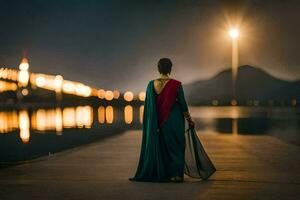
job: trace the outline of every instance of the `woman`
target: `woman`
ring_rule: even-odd
[[[135,176],[129,179],[133,181],[168,182],[183,182],[184,173],[193,177],[207,179],[215,170],[211,162],[205,153],[194,131],[194,123],[189,113],[182,86],[180,82],[169,77],[171,72],[172,64],[171,60],[167,58],[161,58],[158,63],[158,70],[160,74],[160,78],[150,81],[147,86],[145,103],[143,121],[143,130],[142,143],[139,164]],[[185,135],[185,118],[189,126],[189,132]],[[208,166],[209,170],[206,169]]]

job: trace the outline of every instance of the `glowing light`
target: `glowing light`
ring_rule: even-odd
[[[129,105],[127,105],[126,107],[125,105],[124,112],[124,119],[126,124],[131,124],[133,120],[133,107]]]
[[[21,92],[23,96],[27,96],[29,93],[28,89],[22,89],[22,91]]]
[[[66,93],[73,93],[75,90],[75,84],[73,83],[68,81],[64,81],[63,86],[63,91]]]
[[[45,109],[39,109],[32,115],[35,116],[32,120],[32,127],[36,128],[36,130],[40,131],[44,131],[47,130],[50,123],[50,117],[48,113]]]
[[[114,94],[113,93],[111,90],[107,90],[105,93],[105,99],[109,101],[110,101],[114,98]]]
[[[229,30],[229,36],[233,39],[235,39],[239,37],[239,30],[235,28],[233,28]]]
[[[0,92],[7,91],[16,91],[17,89],[17,85],[15,83],[11,83],[4,81],[0,81]]]
[[[75,116],[76,116],[75,108],[64,108],[63,111],[63,127],[67,128],[71,128],[76,126],[76,120]]]
[[[30,138],[30,125],[28,113],[26,110],[23,110],[19,112],[19,125],[20,133],[20,137],[23,143],[28,143]]]
[[[146,93],[144,92],[140,92],[139,95],[139,100],[141,101],[145,101]]]
[[[57,92],[61,92],[62,88],[63,81],[63,77],[61,75],[57,75],[56,77],[55,75],[54,84],[56,93]]]
[[[18,80],[19,82],[22,86],[26,86],[28,83],[29,79],[29,75],[28,71],[20,71],[18,76]]]
[[[79,83],[77,84],[76,85],[75,90],[77,95],[87,97],[91,95],[92,89],[90,87],[80,83]]]
[[[19,69],[23,71],[27,71],[29,69],[29,65],[28,60],[27,58],[23,58],[19,66]]]
[[[129,102],[133,100],[134,96],[132,92],[130,91],[128,91],[124,93],[124,100]]]
[[[113,93],[113,97],[114,99],[118,99],[120,95],[120,92],[118,90],[114,90]]]
[[[114,123],[113,122],[114,115],[113,111],[113,107],[111,106],[107,106],[106,109],[105,113],[106,121],[108,124]]]
[[[104,106],[100,106],[98,109],[98,119],[99,123],[104,124],[105,122],[105,107]]]
[[[19,66],[20,71],[19,72],[18,76],[18,80],[21,86],[27,86],[29,79],[29,73],[28,71],[29,67],[28,60],[25,58],[23,58],[20,65]],[[7,76],[9,75],[8,73]]]
[[[63,109],[59,108],[51,109],[39,109],[36,111],[32,113],[31,123],[32,128],[42,132],[47,131],[56,131],[57,134],[60,135],[63,128],[77,128],[75,127],[82,128],[89,128],[92,126],[93,120],[93,111],[92,107],[88,106],[79,106],[77,107],[68,107]]]
[[[56,108],[55,111],[55,129],[58,134],[59,135],[60,135],[59,132],[60,134],[63,129],[62,113],[62,112],[61,108]]]
[[[139,109],[139,117],[140,123],[143,123],[143,117],[144,109],[144,105],[141,105]]]
[[[2,73],[1,74],[2,78],[5,79],[7,78],[8,74],[8,70],[7,69],[3,69]]]
[[[36,85],[39,87],[43,87],[46,83],[46,79],[42,76],[38,76],[36,79]]]
[[[238,133],[238,123],[237,118],[233,118],[235,119],[232,119],[232,133],[233,135],[237,135]]]
[[[98,91],[97,96],[99,97],[97,98],[104,99],[105,98],[105,94],[106,94],[105,90],[101,89],[99,90]]]
[[[88,106],[78,106],[76,109],[76,121],[77,127],[81,128],[83,127],[87,128],[91,128],[93,120],[93,111],[92,107]]]
[[[18,121],[18,115],[16,111],[6,111],[4,112],[0,112],[0,133],[7,133],[11,131],[17,130],[19,126]]]
[[[232,109],[230,109],[230,115],[232,119],[235,119],[239,118],[240,114],[240,110],[236,107],[232,107]]]
[[[237,78],[238,60],[238,42],[237,38],[239,37],[239,30],[236,28],[231,28],[228,33],[232,40],[232,92],[233,98],[236,98],[236,82]]]

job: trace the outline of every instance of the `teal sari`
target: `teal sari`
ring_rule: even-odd
[[[143,118],[143,131],[140,157],[135,176],[128,179],[134,181],[157,182],[166,182],[170,181],[170,178],[177,176],[183,177],[184,173],[192,177],[206,179],[216,170],[206,154],[194,129],[185,130],[186,125],[183,113],[188,112],[188,108],[181,83],[178,86],[176,94],[176,99],[171,107],[167,117],[162,126],[159,127],[156,101],[157,95],[154,89],[153,80],[149,82],[146,91],[146,95]]]

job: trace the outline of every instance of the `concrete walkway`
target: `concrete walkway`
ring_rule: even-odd
[[[134,174],[138,160],[141,136],[140,131],[131,131],[88,145],[65,151],[46,158],[42,158],[37,161],[0,170],[0,200],[13,199],[23,200],[28,199],[36,200],[55,199],[87,199],[121,199],[126,200],[159,199],[164,200],[173,199],[200,199],[204,200],[217,199],[224,200],[231,199],[245,200],[249,199],[276,200],[300,199],[300,147],[288,144],[268,136],[251,136],[204,134],[200,135],[203,144],[215,165],[218,171],[207,181],[203,181],[186,177],[185,183],[149,183],[131,182],[127,179]]]

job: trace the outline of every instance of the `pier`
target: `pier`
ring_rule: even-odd
[[[0,194],[1,200],[16,199],[91,199],[162,199],[171,200],[176,199],[235,200],[259,199],[286,200],[293,199],[298,200],[300,196],[300,176],[299,172],[300,160],[300,147],[286,143],[274,137],[266,136],[225,134],[221,135],[216,133],[206,134],[198,134],[207,152],[217,168],[217,172],[207,181],[185,177],[184,183],[156,183],[132,182],[127,180],[135,173],[140,151],[141,130],[133,130],[124,132],[99,141],[40,158],[17,165],[0,169]]]

